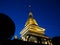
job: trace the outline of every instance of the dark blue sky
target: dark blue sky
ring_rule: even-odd
[[[30,4],[33,6],[31,7],[33,15],[39,25],[40,26],[46,29],[45,34],[50,37],[59,36],[60,36],[60,1],[58,0],[0,0],[0,13],[4,13],[8,15],[14,22],[16,26],[15,35],[18,35],[16,36],[20,37],[20,32],[24,27],[26,21],[28,17],[28,14],[30,9],[28,7],[29,3]]]

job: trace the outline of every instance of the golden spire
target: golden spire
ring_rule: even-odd
[[[29,13],[29,17],[32,17],[33,18],[32,10],[31,9],[31,5],[29,5],[30,12]]]
[[[25,26],[32,25],[30,24],[38,25],[36,21],[33,17],[32,10],[31,9],[31,5],[29,5],[30,10],[29,15],[29,16],[25,25]]]
[[[31,10],[30,10],[28,19],[27,20],[25,25],[25,29],[24,27],[23,30],[20,32],[21,36],[26,36],[29,32],[36,33],[32,35],[38,34],[36,35],[44,34],[45,29],[41,27],[39,27],[39,26],[34,18]],[[31,6],[32,5],[28,6],[31,7]]]
[[[32,12],[29,12],[29,17],[25,25],[25,26],[32,25],[30,24],[38,25],[36,21],[33,17],[33,16]]]

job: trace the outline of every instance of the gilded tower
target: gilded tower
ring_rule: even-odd
[[[21,39],[24,41],[32,42],[37,43],[44,44],[48,45],[46,44],[51,45],[52,45],[51,39],[45,35],[45,29],[41,27],[39,27],[38,23],[36,21],[33,16],[32,12],[29,12],[29,16],[24,27],[20,33],[21,35]]]

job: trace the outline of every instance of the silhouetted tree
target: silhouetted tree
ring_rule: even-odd
[[[13,35],[14,35],[15,29],[15,25],[11,18],[5,14],[1,13],[0,14],[0,42],[6,40],[10,40]]]
[[[58,37],[53,37],[52,40],[53,45],[60,45],[60,36],[56,36]]]

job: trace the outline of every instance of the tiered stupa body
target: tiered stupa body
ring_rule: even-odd
[[[29,16],[24,28],[23,29],[20,33],[21,35],[21,39],[24,41],[34,42],[34,43],[47,44],[52,45],[51,41],[49,37],[45,36],[45,32],[44,34],[45,30],[45,29],[41,27],[40,28],[36,21],[33,17],[33,16],[32,12],[29,12]]]

